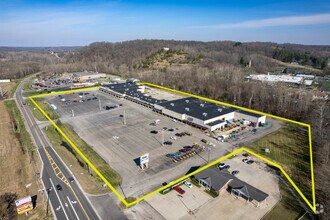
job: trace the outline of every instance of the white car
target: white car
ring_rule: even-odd
[[[176,137],[175,136],[171,136],[170,139],[175,140],[176,140]]]
[[[188,188],[192,188],[192,184],[190,182],[186,181],[185,184]]]

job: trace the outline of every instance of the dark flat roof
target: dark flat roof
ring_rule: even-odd
[[[186,98],[175,100],[159,103],[159,105],[165,108],[175,112],[183,114],[187,114],[187,115],[204,121],[216,117],[230,113],[236,110],[236,109],[229,107],[224,106],[209,102],[204,101],[196,98],[190,97]]]
[[[112,90],[121,94],[124,94],[133,98],[139,100],[152,104],[154,104],[166,101],[168,100],[159,100],[152,97],[146,96],[142,93],[139,91],[137,91],[139,87],[140,86],[134,83],[118,83],[116,84],[112,84],[106,85],[103,87],[107,87]]]
[[[241,110],[237,110],[237,112],[247,115],[254,117],[258,117],[258,118],[262,116],[262,115],[247,111]]]

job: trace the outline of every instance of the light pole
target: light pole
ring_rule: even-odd
[[[53,188],[51,187],[46,189],[47,195],[47,203],[46,214],[46,218],[48,216],[49,202],[50,198],[49,195]]]
[[[162,138],[162,146],[164,146],[164,129],[161,130]]]
[[[210,156],[211,146],[208,146],[208,164],[210,160]]]
[[[126,125],[126,112],[124,108],[124,115],[123,113],[124,119],[124,125]]]

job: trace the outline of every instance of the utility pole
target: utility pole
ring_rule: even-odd
[[[51,188],[47,188],[46,190],[47,194],[47,204],[46,213],[46,217],[48,217],[49,204],[49,200],[50,200],[49,194],[52,189],[52,186]]]
[[[99,97],[99,108],[101,112],[102,110],[101,99]]]
[[[1,85],[0,86],[0,93],[1,97],[3,97],[3,93]]]

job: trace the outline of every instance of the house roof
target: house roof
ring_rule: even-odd
[[[220,175],[219,169],[213,166],[200,172],[195,175],[194,175],[196,179],[202,179],[206,181],[212,188],[213,189],[217,191],[224,187],[224,186],[233,179],[230,177],[235,177],[231,175],[232,176],[225,175],[227,174]],[[228,174],[230,175],[229,172]]]
[[[213,189],[217,191],[219,190],[228,183],[228,186],[233,190],[240,193],[245,195],[250,201],[255,200],[259,202],[261,202],[266,199],[269,195],[266,193],[258,189],[243,181],[232,175],[227,171],[226,170],[220,171],[217,167],[213,166],[200,172],[195,175],[194,175],[196,179],[202,179],[206,181],[212,188]]]
[[[255,200],[259,202],[261,202],[265,200],[269,195],[266,193],[258,189],[239,179],[235,177],[232,181],[229,182],[228,186],[237,191],[238,190],[244,193],[245,195],[250,201]]]
[[[224,106],[209,102],[204,101],[196,98],[190,97],[160,103],[159,105],[165,108],[178,113],[187,115],[204,121],[210,119],[224,115],[232,112],[236,110],[233,108]]]

